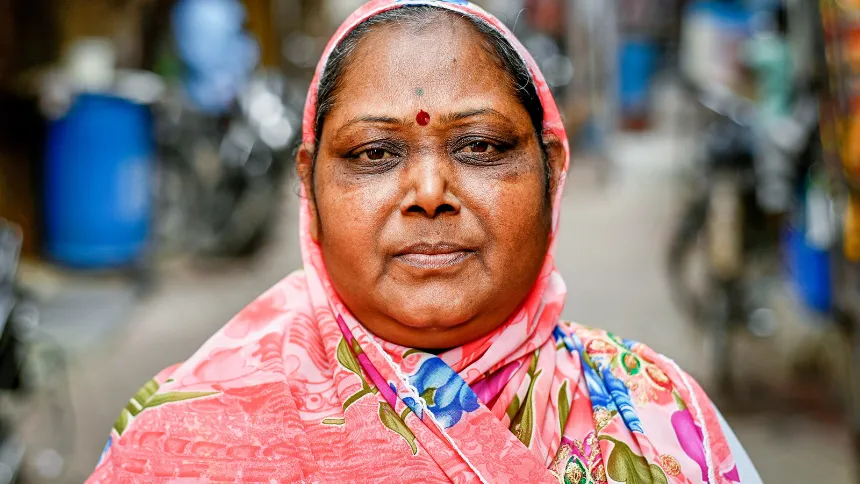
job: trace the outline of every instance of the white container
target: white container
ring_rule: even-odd
[[[117,53],[114,45],[110,40],[102,38],[85,38],[74,43],[70,48],[66,56],[64,69],[66,79],[71,89],[76,92],[103,92],[111,90],[114,85],[116,74],[116,65]]]

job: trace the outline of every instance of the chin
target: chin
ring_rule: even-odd
[[[490,318],[484,317],[482,312],[475,308],[461,306],[456,308],[445,305],[429,305],[404,304],[400,306],[403,310],[390,315],[405,331],[412,338],[417,338],[421,342],[402,340],[401,345],[430,349],[439,349],[456,347],[478,338],[492,331],[499,324],[493,324]]]
[[[454,328],[464,325],[474,318],[475,315],[465,311],[453,311],[448,307],[444,307],[437,305],[425,305],[405,304],[398,307],[403,308],[391,317],[401,324],[413,328],[431,331],[436,330],[445,330]]]

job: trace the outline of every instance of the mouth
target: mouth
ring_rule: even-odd
[[[475,251],[471,249],[455,244],[445,243],[427,244],[429,243],[421,243],[412,245],[401,250],[393,257],[398,261],[415,268],[429,270],[450,268],[461,264],[475,255]]]

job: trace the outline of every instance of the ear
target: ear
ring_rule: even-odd
[[[566,159],[564,147],[561,139],[553,132],[543,134],[543,140],[547,156],[547,164],[550,171],[549,175],[551,199],[555,201],[556,193],[560,185]]]
[[[313,179],[314,147],[306,143],[302,143],[297,151],[296,160],[296,166],[300,181],[304,189],[306,195],[310,213],[309,216],[309,223],[310,235],[315,242],[319,242],[319,235],[320,229],[319,214],[316,206],[316,202]]]

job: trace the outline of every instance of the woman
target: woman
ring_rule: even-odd
[[[644,482],[725,483],[741,481],[717,413],[699,386],[670,360],[637,343],[559,320],[567,289],[552,262],[559,207],[569,154],[559,112],[529,54],[500,22],[466,2],[376,0],[365,5],[348,18],[327,47],[308,97],[298,164],[303,186],[300,229],[305,270],[291,275],[241,312],[185,363],[165,370],[139,392],[121,415],[90,482],[163,482],[181,478],[202,481],[281,482]]]

